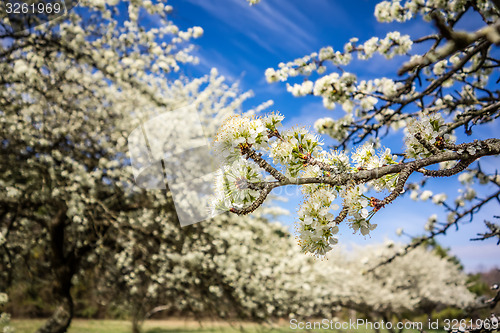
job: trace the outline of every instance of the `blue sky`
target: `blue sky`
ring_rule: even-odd
[[[323,108],[321,99],[314,97],[295,98],[288,93],[284,83],[267,84],[264,75],[265,69],[317,51],[322,47],[329,46],[341,50],[350,37],[358,37],[361,42],[373,36],[383,37],[387,32],[396,30],[418,37],[435,31],[433,26],[418,19],[404,24],[381,24],[376,21],[372,13],[377,1],[289,0],[262,0],[257,6],[249,6],[245,0],[172,0],[168,2],[175,8],[170,18],[181,28],[197,25],[204,28],[204,36],[196,41],[195,53],[201,61],[198,66],[188,66],[185,72],[188,76],[196,77],[208,73],[213,66],[231,82],[238,81],[242,90],[251,90],[256,94],[245,106],[250,108],[270,99],[274,100],[273,110],[278,110],[286,116],[285,126],[304,125],[312,126],[316,119],[327,116],[340,117],[342,113],[340,106],[333,111]],[[407,237],[397,238],[394,231],[402,225],[409,235],[419,235],[429,215],[440,211],[431,203],[414,202],[407,198],[399,198],[396,202],[379,212],[374,218],[379,227],[367,238],[353,234],[345,225],[338,236],[344,244],[381,242],[388,239],[404,242],[408,241]],[[491,218],[498,206],[494,204],[485,207],[475,218],[475,222],[460,226],[459,231],[451,230],[447,236],[438,238],[439,242],[448,247],[461,259],[468,271],[500,266],[500,248],[494,240],[482,242],[470,242],[469,238],[484,230],[482,220]],[[404,59],[389,62],[381,57],[375,57],[370,62],[354,61],[349,69],[363,79],[385,76],[394,77],[398,66]],[[282,205],[291,211],[291,215],[282,219],[283,224],[292,225],[300,198],[294,189],[289,189],[288,202]],[[440,179],[428,188],[436,192],[447,192],[451,198],[456,196],[457,187]],[[400,136],[393,136],[383,143],[397,151],[401,151],[402,145]],[[459,28],[470,30],[478,28],[478,21],[471,17],[464,19]],[[481,137],[491,137],[498,132],[498,126],[489,126],[482,132]],[[492,167],[498,164],[498,159],[490,158],[484,161],[484,165]],[[440,214],[441,221],[445,219],[445,214]]]

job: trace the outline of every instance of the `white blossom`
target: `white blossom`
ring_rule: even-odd
[[[432,202],[435,204],[441,205],[442,204],[446,201],[447,197],[448,196],[444,193],[440,193],[432,196]]]
[[[423,201],[425,201],[429,199],[433,194],[433,192],[429,190],[426,190],[421,193],[420,198]]]

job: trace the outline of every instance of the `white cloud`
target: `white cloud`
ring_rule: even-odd
[[[206,11],[235,30],[247,36],[260,46],[267,50],[279,55],[280,50],[293,50],[304,53],[310,52],[316,40],[314,34],[310,31],[314,26],[313,22],[306,16],[294,7],[286,0],[279,0],[275,5],[264,1],[255,6],[250,7],[246,1],[242,0],[227,0],[221,6],[221,2],[201,0],[188,0],[192,3],[203,8]]]

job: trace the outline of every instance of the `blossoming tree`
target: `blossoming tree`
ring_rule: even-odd
[[[155,243],[159,238],[147,237],[157,223],[162,224],[162,230],[183,235],[175,216],[175,211],[171,196],[166,190],[146,191],[135,186],[127,144],[127,136],[142,123],[157,115],[190,104],[197,108],[208,129],[215,127],[219,117],[238,112],[249,94],[239,92],[236,86],[228,86],[215,70],[204,77],[190,80],[175,73],[181,64],[196,61],[189,53],[193,46],[187,42],[203,33],[199,26],[182,31],[166,18],[172,8],[160,2],[130,2],[122,5],[115,1],[82,1],[65,18],[21,32],[10,29],[7,18],[1,17],[0,36],[0,129],[2,156],[0,167],[0,285],[5,288],[12,284],[23,268],[52,286],[54,313],[37,332],[65,332],[71,322],[74,307],[70,288],[84,270],[92,268],[122,272],[124,278],[133,276],[134,270],[123,257],[130,253],[141,253],[141,241]],[[114,250],[124,251],[122,256],[114,257]],[[148,22],[154,16],[155,24]],[[111,253],[111,258],[102,256]]]
[[[320,261],[302,254],[285,228],[269,223],[263,219],[238,218],[224,213],[207,224],[198,224],[187,227],[189,238],[170,227],[170,231],[164,230],[159,242],[146,242],[159,236],[151,235],[139,242],[143,247],[129,248],[114,253],[121,270],[108,272],[116,274],[114,278],[105,277],[104,281],[116,281],[120,287],[108,287],[109,297],[120,304],[130,304],[139,323],[157,312],[189,314],[202,317],[211,316],[230,319],[262,320],[292,316],[298,318],[332,317],[343,308],[352,309],[374,320],[391,320],[395,317],[402,318],[406,314],[430,314],[433,310],[451,306],[463,308],[474,305],[474,296],[467,289],[466,276],[457,265],[429,250],[420,248],[386,265],[375,275],[365,273],[380,256],[389,256],[401,249],[392,243],[368,247],[360,246],[350,253],[339,251],[329,254],[328,260]],[[169,225],[164,223],[155,223],[156,228],[162,228]]]
[[[343,117],[319,119],[315,124],[316,131],[330,136],[339,143],[334,149],[324,149],[318,136],[302,128],[279,130],[283,116],[274,114],[258,118],[233,117],[219,130],[216,147],[227,166],[219,175],[217,196],[214,200],[214,208],[242,215],[250,213],[262,204],[273,189],[281,186],[296,185],[301,187],[305,199],[298,212],[298,230],[302,250],[318,255],[325,255],[337,241],[336,235],[343,223],[365,236],[376,227],[374,215],[405,192],[405,187],[413,190],[413,197],[428,198],[448,211],[448,220],[439,224],[433,216],[427,226],[428,234],[409,245],[408,249],[446,231],[490,202],[500,199],[500,180],[495,171],[481,169],[479,159],[500,154],[500,138],[474,139],[472,128],[493,123],[497,118],[500,105],[496,77],[500,65],[495,47],[500,43],[499,5],[489,1],[395,1],[381,1],[375,8],[375,16],[381,22],[402,22],[419,18],[434,22],[436,33],[415,38],[393,31],[382,38],[374,37],[364,42],[353,37],[340,51],[328,46],[302,58],[267,69],[265,74],[269,82],[290,81],[301,76],[302,83],[287,83],[287,89],[295,96],[315,95],[321,98],[325,107],[330,109],[342,105]],[[419,192],[418,183],[407,184],[408,178],[417,173],[426,178],[449,177],[461,173],[459,180],[469,184],[475,181],[493,186],[485,187],[486,196],[481,199],[471,187],[464,189],[454,205],[447,202],[445,193],[434,195],[429,191]],[[362,81],[349,71],[349,64],[355,56],[362,60],[369,60],[376,53],[391,59],[402,57],[406,60],[393,78],[385,77]],[[379,149],[381,141],[388,133],[396,133],[404,128],[404,154],[393,154],[390,149]],[[463,19],[470,19],[471,14],[484,25],[481,29],[471,32],[460,31],[453,28]],[[489,222],[490,231],[479,238],[498,237],[498,228]],[[418,43],[426,51],[417,53],[413,51]],[[380,192],[375,197],[369,190]]]
[[[316,276],[312,282],[314,295],[326,304],[330,303],[332,307],[340,307],[354,310],[372,322],[379,321],[389,323],[395,320],[402,322],[409,315],[415,316],[425,314],[429,316],[433,310],[439,310],[448,307],[466,308],[474,306],[475,302],[473,294],[468,291],[466,285],[467,276],[461,271],[457,264],[452,262],[446,257],[440,257],[433,249],[418,248],[406,255],[395,259],[372,274],[366,272],[382,257],[388,257],[401,250],[401,246],[389,241],[383,244],[359,246],[348,252],[338,249],[330,253],[327,261],[319,262],[311,270]],[[395,330],[396,322],[391,330]]]

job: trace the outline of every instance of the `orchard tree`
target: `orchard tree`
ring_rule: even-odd
[[[475,305],[474,295],[468,291],[466,283],[467,277],[456,263],[451,262],[448,258],[440,256],[436,251],[419,247],[405,256],[399,257],[382,267],[373,274],[367,274],[368,270],[382,257],[391,255],[401,250],[401,246],[389,241],[384,244],[380,244],[356,247],[348,252],[341,248],[331,252],[326,255],[327,260],[321,261],[317,260],[313,266],[309,267],[307,277],[302,278],[304,287],[314,301],[314,306],[318,306],[315,315],[326,316],[332,316],[327,312],[329,308],[338,311],[342,308],[354,310],[372,322],[377,321],[391,322],[395,319],[401,321],[409,315],[416,316],[424,314],[428,315],[434,310],[440,310],[447,307],[467,308]]]
[[[0,27],[0,129],[2,156],[0,167],[0,207],[0,284],[3,289],[14,283],[22,267],[35,277],[51,284],[53,289],[54,313],[37,332],[66,332],[73,315],[72,286],[84,270],[95,267],[129,273],[135,268],[124,267],[127,262],[110,263],[111,258],[102,257],[112,249],[140,252],[142,245],[157,242],[158,238],[146,238],[155,223],[163,223],[162,229],[183,234],[176,218],[172,197],[167,190],[147,191],[135,186],[126,137],[144,122],[158,115],[189,104],[197,109],[207,128],[215,128],[219,118],[238,112],[250,93],[239,93],[236,86],[228,86],[216,71],[202,78],[189,80],[176,73],[181,64],[197,60],[188,53],[192,48],[188,41],[203,34],[199,26],[182,31],[166,18],[172,7],[161,3],[82,1],[64,19],[19,32],[13,31],[3,16]],[[183,248],[173,243],[169,250],[179,252]]]
[[[392,262],[381,267],[372,274],[365,274],[368,284],[372,284],[366,295],[370,295],[371,302],[367,302],[369,311],[368,315],[372,314],[386,321],[395,317],[399,321],[403,321],[405,315],[410,314],[415,315],[426,314],[430,319],[433,311],[439,311],[449,307],[464,309],[472,308],[475,304],[475,297],[467,288],[467,276],[462,269],[452,258],[440,255],[436,250],[419,247],[404,256],[398,257]],[[390,243],[383,246],[367,246],[357,251],[355,262],[360,265],[359,270],[366,272],[374,262],[381,258],[388,257],[401,250],[401,246]]]
[[[141,320],[161,311],[206,317],[212,315],[219,318],[263,321],[272,318],[282,318],[291,317],[304,318],[332,317],[343,308],[355,310],[373,320],[391,320],[395,317],[401,319],[409,313],[414,315],[425,314],[448,307],[466,308],[474,305],[474,296],[467,288],[465,275],[457,264],[433,251],[420,248],[384,266],[375,275],[366,273],[371,264],[383,256],[388,256],[400,250],[400,246],[396,246],[392,243],[359,247],[349,253],[345,251],[337,251],[328,255],[328,260],[321,261],[309,256],[303,256],[286,229],[260,218],[236,217],[224,214],[209,222],[186,227],[191,236],[182,241],[183,234],[176,233],[156,247],[139,246],[134,253],[129,250],[115,251],[117,260],[123,267],[114,279],[107,277],[106,281],[118,281],[123,287],[118,290],[111,288],[117,303],[134,305],[140,317],[136,318],[140,325]],[[182,251],[172,251],[171,246],[182,246]],[[167,224],[155,222],[156,227]],[[264,212],[258,210],[257,217]],[[143,252],[138,257],[137,251]]]
[[[301,258],[285,229],[262,218],[239,218],[225,214],[206,222],[184,227],[182,233],[170,224],[160,221],[166,217],[158,213],[148,229],[152,231],[147,237],[134,241],[125,241],[122,249],[112,249],[109,257],[120,269],[107,271],[111,276],[105,276],[103,281],[111,284],[102,290],[108,293],[107,298],[117,303],[130,306],[135,331],[139,331],[142,321],[159,312],[174,314],[191,315],[201,318],[210,317],[264,321],[272,317],[286,317],[291,313],[297,313],[303,305],[304,297],[301,292],[301,275],[291,273],[292,266],[281,258],[292,255]],[[282,284],[284,279],[294,283]],[[131,244],[142,244],[132,248]],[[135,238],[141,234],[134,233]]]

